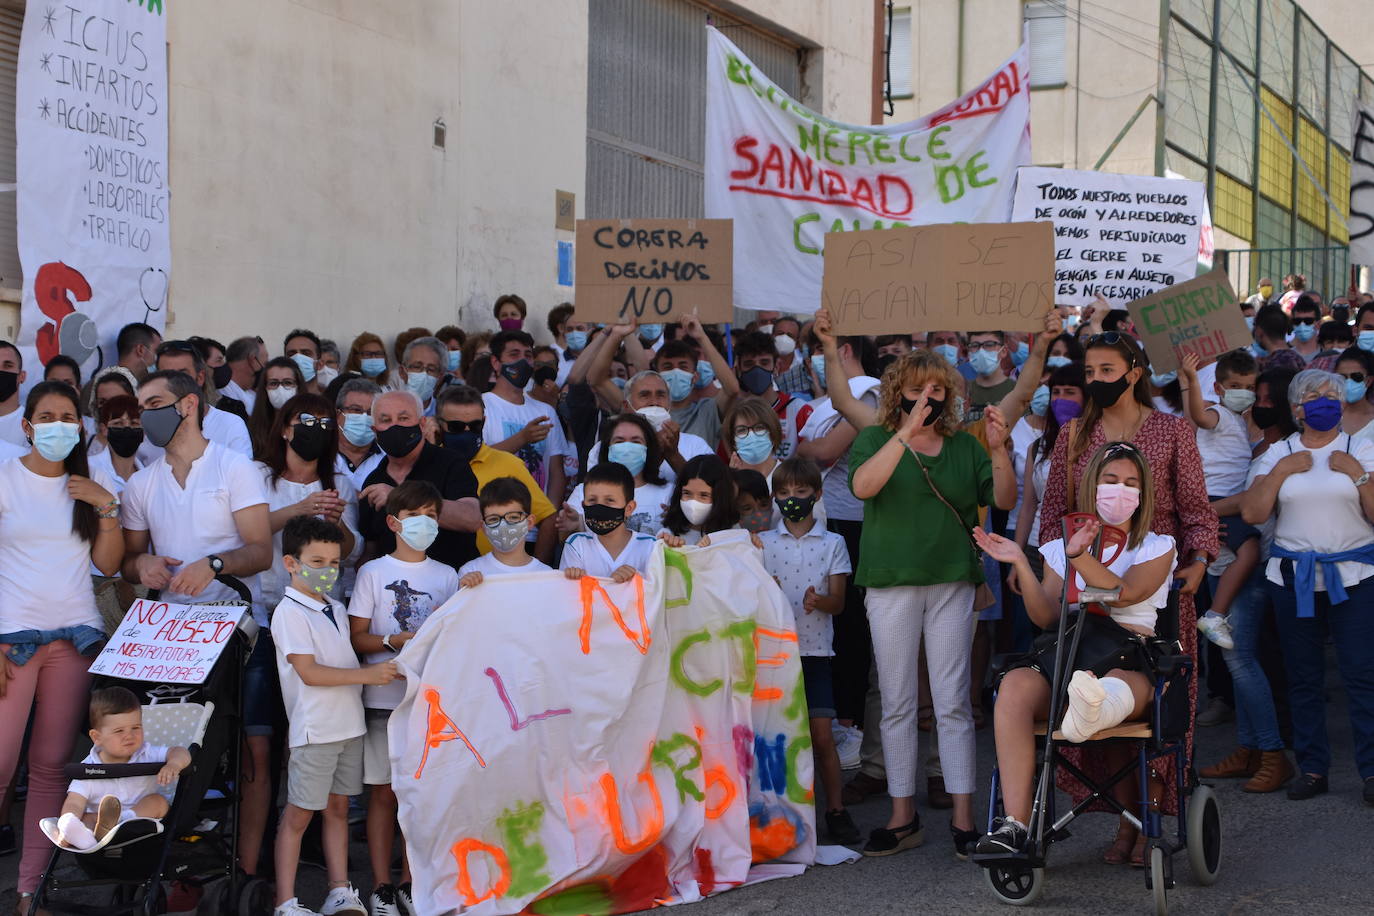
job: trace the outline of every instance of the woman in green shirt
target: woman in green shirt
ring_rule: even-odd
[[[981,562],[970,536],[982,505],[1010,509],[1016,499],[1016,479],[1006,447],[1007,428],[999,409],[990,406],[984,415],[987,449],[961,429],[956,400],[964,381],[942,356],[923,349],[904,355],[883,374],[877,424],[860,431],[849,454],[850,484],[854,495],[865,502],[857,585],[867,586],[866,605],[882,697],[882,733],[892,811],[886,827],[872,831],[865,855],[889,855],[921,844],[923,834],[914,803],[917,757],[918,655],[924,638],[945,783],[955,803],[950,829],[958,855],[979,838],[971,811],[975,774],[974,725],[969,697],[971,651],[976,618],[973,605],[976,586],[984,581]]]

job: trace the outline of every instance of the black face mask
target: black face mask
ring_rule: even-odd
[[[0,401],[6,401],[18,391],[18,374],[13,372],[4,371],[0,371]]]
[[[228,385],[232,379],[232,368],[228,363],[212,368],[212,383],[216,389],[221,389]]]
[[[516,388],[523,389],[533,375],[533,368],[530,360],[522,359],[515,362],[501,365],[500,374]]]
[[[604,535],[612,532],[623,524],[625,520],[625,509],[598,504],[593,506],[584,504],[582,508],[584,518],[589,529],[597,534]]]
[[[313,462],[319,459],[333,434],[332,430],[317,425],[309,427],[298,424],[294,429],[293,437],[288,443],[290,447],[299,457],[308,462]]]
[[[1117,403],[1131,385],[1124,375],[1113,382],[1097,381],[1090,382],[1086,386],[1086,393],[1100,409],[1108,409]]]
[[[408,426],[394,425],[376,433],[376,439],[377,443],[384,453],[392,457],[402,457],[411,453],[423,438],[419,424]]]
[[[805,498],[791,497],[774,501],[781,515],[790,522],[799,523],[811,515],[817,498],[813,495]]]
[[[482,437],[480,432],[460,432],[444,434],[444,448],[453,451],[465,461],[471,461],[482,447]]]
[[[1277,425],[1282,417],[1281,408],[1273,406],[1263,406],[1255,405],[1251,411],[1251,417],[1257,427],[1262,430],[1267,430]]]
[[[128,458],[134,455],[144,441],[144,434],[141,428],[116,428],[112,427],[107,429],[106,440],[111,450],[121,458]]]
[[[740,382],[745,389],[755,396],[761,395],[773,385],[773,375],[769,370],[756,366],[743,373],[740,377]]]
[[[898,354],[888,353],[878,356],[877,361],[877,374],[880,378],[889,366],[898,359]]]
[[[548,366],[540,366],[533,371],[533,378],[536,385],[541,385],[545,382],[551,382],[556,381],[558,372],[556,367]]]
[[[946,405],[946,400],[928,398],[926,403],[930,411],[922,425],[929,426],[936,422],[943,413]],[[902,397],[902,409],[905,414],[910,414],[915,408],[917,401]]]

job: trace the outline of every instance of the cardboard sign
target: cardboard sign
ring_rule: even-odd
[[[1144,346],[1151,360],[1151,370],[1158,375],[1177,369],[1182,355],[1188,352],[1196,353],[1204,365],[1214,361],[1223,353],[1250,345],[1253,340],[1224,267],[1218,267],[1209,273],[1129,303],[1127,307]]]
[[[1055,233],[1055,301],[1062,305],[1089,305],[1100,295],[1116,307],[1196,276],[1202,243],[1211,244],[1210,239],[1201,239],[1206,192],[1201,182],[1165,178],[1038,167],[1019,168],[1012,220],[1052,220]]]
[[[821,304],[830,310],[837,334],[877,334],[940,330],[968,331],[989,330],[1039,331],[1044,327],[1044,317],[1053,306],[1053,230],[1049,222],[934,225],[854,232],[838,232],[826,234]]]
[[[137,598],[114,634],[89,668],[90,673],[135,680],[165,683],[202,684],[248,609],[244,606],[177,605]]]
[[[695,311],[703,323],[728,322],[733,319],[733,222],[727,219],[637,220],[577,220],[575,279],[577,315],[580,321],[660,323],[676,321]]]

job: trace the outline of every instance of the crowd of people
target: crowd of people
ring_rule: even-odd
[[[403,695],[394,658],[436,608],[494,575],[541,570],[627,581],[644,572],[655,545],[707,546],[724,531],[744,530],[795,613],[826,838],[882,857],[922,844],[921,775],[927,809],[947,809],[954,852],[1016,850],[1025,840],[1034,767],[1034,725],[1049,709],[1043,631],[1054,632],[1070,567],[1078,588],[1121,589],[1092,635],[1103,660],[1074,670],[1062,732],[1075,743],[1141,714],[1153,698],[1136,637],[1153,633],[1175,581],[1182,648],[1202,662],[1193,703],[1203,725],[1235,719],[1236,751],[1220,761],[1197,761],[1203,775],[1304,801],[1329,790],[1324,686],[1328,637],[1346,690],[1364,801],[1374,806],[1374,583],[1374,342],[1374,300],[1368,294],[1326,303],[1293,276],[1280,294],[1267,279],[1240,307],[1253,331],[1254,346],[1156,373],[1124,309],[1056,307],[1038,333],[992,331],[836,336],[825,311],[801,319],[763,311],[745,327],[637,323],[597,326],[563,303],[536,330],[519,295],[500,296],[484,329],[411,327],[390,338],[363,332],[344,348],[308,329],[291,330],[276,348],[260,337],[167,339],[145,323],[120,330],[117,362],[87,379],[69,357],[27,367],[18,348],[0,341],[0,725],[11,737],[0,752],[0,823],[26,777],[25,823],[0,828],[0,845],[21,834],[20,913],[26,912],[53,844],[87,849],[133,811],[161,810],[151,784],[120,798],[61,778],[86,726],[97,761],[143,759],[127,697],[92,692],[88,665],[134,595],[152,589],[173,604],[234,598],[224,576],[247,585],[261,633],[245,669],[240,869],[275,876],[279,915],[311,914],[293,888],[303,840],[317,811],[331,890],[319,913],[413,914],[407,861],[392,862],[398,829],[386,739],[387,718]],[[993,720],[1006,811],[989,833],[976,813],[975,731]],[[373,887],[366,904],[348,880],[349,801],[363,795]],[[848,809],[885,794],[891,802],[886,825],[862,837]],[[1144,839],[1123,819],[1106,860],[1140,865]],[[990,704],[989,656],[1005,650],[1025,653]],[[1172,811],[1175,782],[1161,765],[1149,780],[1150,803]],[[1115,530],[1123,548],[1107,561],[1089,549],[1105,530]],[[167,784],[185,764],[184,749],[161,747]],[[1112,767],[1111,755],[1083,748],[1084,772]]]

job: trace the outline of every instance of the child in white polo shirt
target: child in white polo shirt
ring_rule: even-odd
[[[611,578],[617,582],[625,582],[644,572],[657,539],[634,531],[625,526],[625,520],[635,509],[633,477],[625,466],[608,460],[588,470],[584,481],[582,515],[589,532],[575,532],[565,543],[560,565],[567,578],[578,579],[585,575]]]
[[[362,793],[364,715],[360,687],[390,683],[398,676],[394,661],[360,667],[350,640],[349,623],[344,608],[327,597],[339,574],[343,534],[337,525],[309,515],[290,520],[282,531],[282,557],[292,580],[274,614],[272,624],[282,694],[289,720],[287,802],[280,820],[275,849],[277,904],[274,916],[314,916],[315,912],[298,903],[294,888],[301,838],[316,811],[323,811],[323,842],[330,889],[320,915],[347,914],[368,915],[347,877],[348,797]]]

